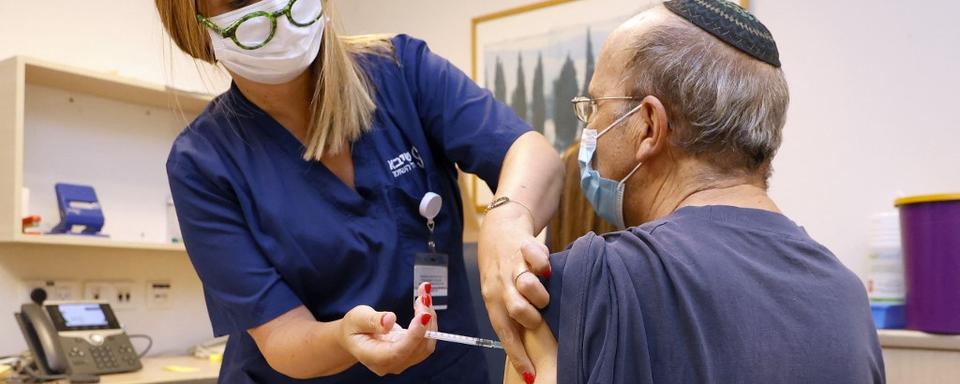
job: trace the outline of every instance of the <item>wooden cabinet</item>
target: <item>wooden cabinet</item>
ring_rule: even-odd
[[[916,331],[902,330],[881,330],[879,334],[885,363],[888,384],[940,384],[960,384],[960,335],[934,335]]]

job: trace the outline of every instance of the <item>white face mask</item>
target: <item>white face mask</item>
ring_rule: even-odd
[[[280,84],[288,82],[300,75],[313,63],[319,52],[327,19],[322,13],[322,0],[298,0],[293,3],[290,12],[275,16],[276,25],[273,37],[269,37],[274,28],[269,15],[283,10],[290,4],[290,0],[263,0],[257,3],[208,19],[222,30],[226,30],[239,20],[254,13],[261,14],[244,21],[235,31],[236,40],[223,37],[218,31],[208,28],[216,59],[235,74],[252,81],[267,84]],[[257,48],[252,48],[269,39],[268,43]],[[291,22],[291,18],[301,24],[306,26],[299,26]],[[241,47],[238,42],[248,47]]]

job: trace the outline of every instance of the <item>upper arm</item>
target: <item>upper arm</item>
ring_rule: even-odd
[[[517,138],[530,130],[529,125],[514,114],[511,108],[496,100],[489,91],[482,89],[471,79],[447,60],[432,53],[424,42],[400,35],[395,41],[405,80],[410,89],[422,123],[431,142],[442,149],[447,158],[454,162],[464,171],[477,174],[494,190],[498,181],[500,169],[507,152]]]
[[[557,383],[557,342],[555,337],[549,326],[544,323],[537,328],[532,330],[528,329],[523,330],[522,335],[524,346],[527,353],[536,370],[536,383]],[[514,383],[521,384],[525,383],[522,377],[513,367],[508,358],[505,363],[504,376],[504,383]]]
[[[560,330],[561,312],[565,310],[565,305],[571,305],[575,300],[565,299],[563,295],[564,276],[566,272],[566,263],[571,251],[567,250],[550,256],[551,267],[554,272],[550,279],[544,280],[544,284],[550,294],[551,302],[543,311],[544,323],[534,330],[525,329],[521,332],[525,349],[537,372],[536,383],[555,383],[557,376],[558,345],[555,332]],[[524,384],[522,376],[514,370],[508,359],[505,368],[504,383]]]
[[[202,282],[215,333],[219,335],[242,332],[267,322],[302,304],[258,245],[244,215],[240,202],[227,181],[228,176],[215,151],[208,143],[194,135],[190,140],[178,138],[167,164],[168,178],[185,245],[193,265]]]

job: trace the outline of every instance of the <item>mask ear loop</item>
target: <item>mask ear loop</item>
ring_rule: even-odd
[[[613,122],[609,127],[605,129],[597,135],[597,139],[604,134],[621,123],[627,118],[640,109],[643,105],[642,101],[638,106],[632,109],[622,116]],[[639,162],[633,169],[625,178],[620,181],[620,184],[624,184],[633,174],[637,172],[642,165],[642,162]]]
[[[597,137],[598,139],[613,128],[617,126],[642,107],[643,102],[636,107],[632,109],[628,112],[616,120],[608,127],[602,131],[598,133]]]
[[[619,212],[621,223],[623,223],[623,196],[625,192],[625,183],[640,169],[644,162],[639,162],[618,184],[618,191],[621,207]],[[634,111],[637,109],[635,107]]]
[[[623,213],[623,202],[625,191],[625,183],[639,170],[643,163],[641,162],[635,166],[631,172],[618,183],[618,198],[620,207],[619,209],[618,216],[620,229],[625,228]]]
[[[623,184],[638,171],[643,164],[642,162],[639,162],[633,169],[626,177],[620,181],[620,184]]]

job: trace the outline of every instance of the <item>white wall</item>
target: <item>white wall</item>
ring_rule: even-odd
[[[775,163],[772,194],[786,214],[799,223],[862,277],[866,273],[867,227],[871,213],[892,209],[892,201],[899,193],[914,194],[960,190],[960,130],[951,114],[959,105],[960,78],[960,25],[951,16],[960,13],[960,3],[949,0],[935,0],[924,2],[857,0],[840,1],[824,0],[750,0],[753,12],[770,28],[778,42],[784,67],[791,87],[792,101],[783,147]],[[469,72],[470,60],[470,18],[527,3],[531,1],[431,1],[353,0],[339,5],[346,30],[353,33],[406,32],[429,42],[433,50]],[[603,6],[604,0],[584,0]]]
[[[868,217],[871,213],[892,208],[892,200],[899,195],[960,191],[960,130],[953,115],[960,100],[956,92],[960,85],[960,26],[951,15],[960,12],[960,3],[948,0],[922,2],[857,0],[853,1],[795,1],[751,0],[757,14],[770,28],[778,41],[793,96],[784,145],[776,163],[773,193],[783,209],[855,270],[864,273]]]
[[[433,51],[448,59],[469,74],[470,68],[470,32],[472,18],[509,8],[537,2],[526,0],[463,0],[449,1],[415,0],[394,1],[390,0],[352,0],[337,2],[336,7],[339,21],[344,30],[350,33],[404,33],[427,41]]]
[[[74,66],[159,83],[168,83],[184,89],[216,91],[226,89],[225,77],[205,66],[200,71],[175,48],[171,46],[161,26],[153,1],[147,0],[128,1],[106,0],[88,0],[82,1],[60,0],[29,1],[1,0],[0,14],[5,15],[0,26],[0,59],[15,55],[25,55]]]
[[[91,281],[131,281],[135,283],[133,294],[140,297],[136,308],[127,309],[115,308],[116,315],[129,334],[147,334],[153,338],[154,344],[150,355],[183,355],[189,347],[212,337],[212,332],[206,313],[200,282],[185,254],[156,251],[127,251],[104,249],[33,245],[11,246],[0,247],[0,356],[18,353],[26,349],[19,329],[12,315],[25,300],[21,281],[48,279],[66,280],[74,282]],[[148,281],[170,281],[173,306],[160,309],[148,309],[144,303],[143,297]],[[141,350],[146,344],[140,340],[133,340],[136,347]]]
[[[218,72],[205,67],[201,70],[171,47],[164,35],[152,1],[83,0],[26,1],[0,0],[0,14],[5,15],[0,25],[0,60],[15,55],[26,55],[58,63],[195,90],[215,91],[224,89],[227,84]],[[18,246],[0,245],[0,355],[18,353],[25,348],[12,314],[23,301],[21,281],[41,279],[94,280],[133,280],[142,294],[147,280],[170,280],[175,305],[172,309],[148,310],[142,304],[139,308],[117,310],[118,316],[130,333],[147,333],[155,339],[153,354],[184,354],[188,347],[212,336],[204,305],[200,283],[185,254],[148,251],[128,251],[48,246]],[[43,220],[57,221],[48,214]],[[115,233],[124,232],[125,228],[116,228]]]

